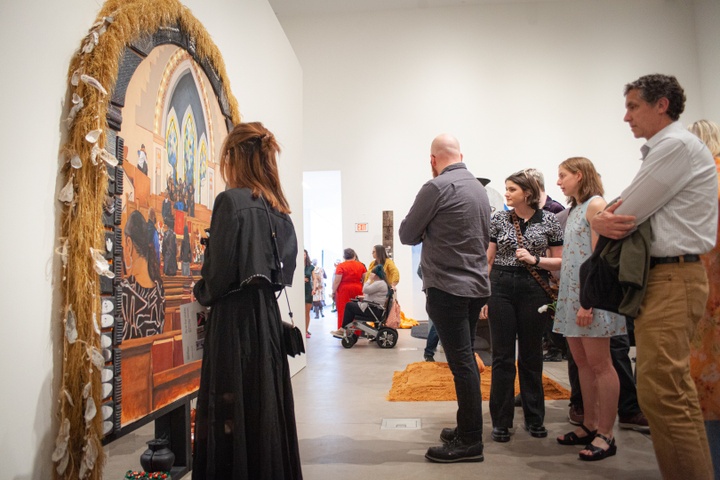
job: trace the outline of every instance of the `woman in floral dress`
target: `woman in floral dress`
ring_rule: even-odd
[[[590,219],[605,208],[606,203],[602,196],[604,192],[599,175],[590,160],[576,156],[561,163],[558,170],[558,185],[567,197],[571,206],[564,235],[560,287],[553,331],[565,335],[577,366],[585,408],[584,423],[573,431],[557,438],[558,443],[565,445],[587,445],[579,454],[581,460],[600,460],[617,453],[613,433],[619,394],[619,381],[610,356],[610,337],[626,333],[624,316],[596,309],[585,309],[580,305],[579,296],[580,289],[579,274],[580,265],[591,255],[599,236],[590,229]]]

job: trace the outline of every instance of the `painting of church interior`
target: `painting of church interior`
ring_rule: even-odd
[[[204,248],[201,241],[210,225],[213,201],[217,192],[224,190],[225,186],[219,174],[219,152],[227,131],[226,122],[207,76],[185,49],[168,44],[154,48],[139,64],[129,83],[122,112],[122,128],[118,135],[124,139],[124,172],[121,227],[122,235],[122,376],[123,400],[122,423],[126,424],[144,416],[195,390],[199,382],[200,361],[184,364],[183,359],[180,305],[192,301],[192,288],[200,276]]]

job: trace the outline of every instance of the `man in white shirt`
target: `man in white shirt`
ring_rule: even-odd
[[[648,140],[642,147],[642,166],[629,186],[622,192],[620,201],[594,217],[591,227],[601,235],[615,239],[625,238],[637,225],[649,219],[652,227],[651,258],[647,292],[635,324],[639,403],[649,422],[655,452],[662,475],[669,479],[713,479],[713,469],[696,389],[689,371],[689,340],[705,308],[708,294],[707,276],[698,255],[708,252],[714,246],[717,229],[717,175],[712,155],[702,142],[684,129],[678,120],[684,109],[685,94],[675,77],[657,74],[645,76],[625,86],[626,110],[624,121],[628,122],[635,137]]]

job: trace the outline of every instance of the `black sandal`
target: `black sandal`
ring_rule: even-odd
[[[557,442],[562,445],[586,445],[591,443],[597,433],[597,430],[592,431],[588,429],[585,425],[581,424],[579,425],[587,434],[587,435],[580,437],[573,431],[566,434],[561,437],[556,438]]]
[[[601,460],[616,454],[617,450],[614,437],[611,439],[600,433],[596,433],[595,436],[601,438],[608,445],[608,449],[606,450],[592,444],[588,444],[585,448],[593,453],[589,454],[578,453],[580,460],[587,461],[596,461]]]

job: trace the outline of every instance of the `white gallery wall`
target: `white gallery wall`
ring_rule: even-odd
[[[690,99],[683,120],[687,123],[703,116],[720,122],[719,68],[720,4],[719,0],[578,0],[340,15],[282,18],[280,26],[266,0],[187,0],[183,1],[204,24],[224,57],[233,93],[238,98],[244,121],[261,120],[276,133],[284,148],[280,169],[302,247],[302,170],[341,170],[344,245],[355,248],[367,264],[372,244],[381,243],[381,211],[394,210],[396,230],[421,184],[429,178],[428,149],[434,135],[447,131],[459,136],[470,171],[493,180],[490,186],[502,191],[502,180],[512,171],[532,165],[544,170],[551,185],[557,163],[571,155],[586,155],[597,163],[606,182],[608,197],[618,194],[637,169],[640,145],[623,122],[622,85],[640,75],[656,71],[677,74]],[[4,327],[0,342],[0,455],[3,479],[51,479],[50,459],[56,430],[53,417],[60,355],[60,325],[53,282],[57,209],[56,194],[68,63],[102,4],[87,0],[28,0],[20,4],[0,1],[0,36],[6,61],[0,79],[0,146],[1,203],[0,284]],[[395,236],[396,261],[401,270],[400,299],[413,297],[410,247],[401,247]],[[302,310],[302,275],[296,272],[291,298],[298,319]],[[351,229],[357,222],[369,222],[370,233],[356,235]],[[291,359],[293,371],[302,367],[304,360]],[[426,318],[423,311],[406,311],[411,316]],[[549,186],[550,195],[559,197],[557,189]]]
[[[279,17],[304,71],[305,170],[342,170],[343,246],[354,248],[368,264],[371,245],[381,243],[382,210],[393,210],[396,232],[421,185],[430,178],[429,145],[435,135],[446,131],[459,137],[468,167],[476,176],[491,178],[490,186],[504,193],[504,177],[522,168],[535,167],[545,172],[548,194],[563,201],[555,183],[558,163],[571,156],[586,156],[595,162],[603,177],[608,198],[619,194],[639,168],[641,140],[634,139],[624,120],[623,86],[641,75],[658,72],[677,75],[689,98],[682,120],[686,123],[706,117],[720,122],[720,95],[717,90],[720,7],[719,0],[559,0],[388,11]],[[412,285],[411,247],[401,246],[395,234],[395,259],[401,272],[398,297],[406,314],[417,319],[426,319],[420,291]],[[354,223],[369,222],[370,233],[354,233]]]
[[[720,29],[719,25],[720,19],[720,0],[694,0],[695,9],[697,44],[699,59],[700,83],[705,117],[720,123]]]
[[[61,343],[57,300],[53,278],[57,208],[56,196],[59,152],[62,137],[61,120],[67,112],[63,105],[67,90],[66,76],[71,57],[95,19],[103,2],[85,0],[29,0],[21,4],[0,2],[0,34],[5,62],[0,82],[0,144],[5,146],[0,153],[0,223],[3,232],[0,241],[0,297],[3,307],[3,333],[0,338],[0,459],[3,463],[0,478],[46,480],[52,477],[51,455],[56,433],[55,412]],[[280,169],[285,191],[294,210],[293,215],[302,249],[302,74],[300,66],[267,0],[184,0],[186,4],[205,26],[223,55],[233,93],[237,97],[244,121],[261,120],[274,132],[284,147]],[[290,289],[290,297],[296,312],[303,311],[303,276],[295,274],[295,288]],[[304,366],[305,359],[291,359],[294,372]]]

